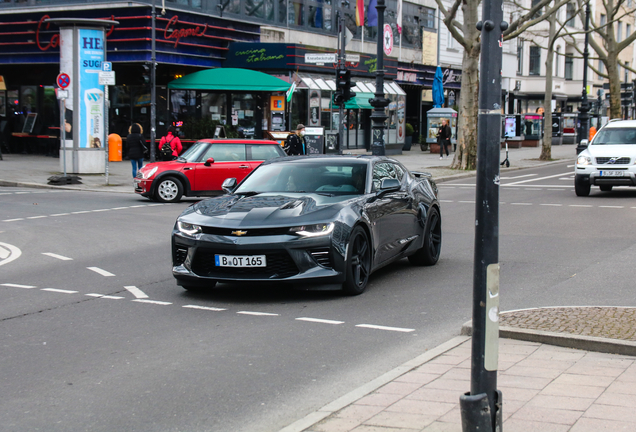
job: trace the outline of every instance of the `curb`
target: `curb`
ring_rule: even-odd
[[[502,338],[520,340],[589,351],[613,354],[636,356],[636,342],[615,339],[576,335],[569,334],[526,329],[506,326],[499,326],[499,337]],[[472,320],[464,323],[461,330],[461,334],[465,336],[472,336]]]
[[[39,189],[69,190],[77,191],[96,192],[105,192],[124,193],[129,194],[134,192],[114,190],[99,189],[89,188],[84,188],[72,187],[60,185],[52,185],[35,183],[21,182],[8,181],[4,180],[0,180],[0,187],[21,187]],[[119,187],[115,185],[110,185],[108,186],[104,185],[104,187]]]
[[[468,336],[458,336],[440,345],[413,359],[406,362],[390,371],[350,392],[299,420],[279,430],[279,432],[301,432],[321,421],[327,417],[351,404],[395,379],[454,348],[468,340]]]

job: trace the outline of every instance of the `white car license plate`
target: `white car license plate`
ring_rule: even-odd
[[[215,265],[218,267],[266,267],[266,255],[241,256],[232,256],[215,254]]]
[[[623,177],[623,171],[615,170],[602,170],[604,171],[600,171],[600,176],[605,177]]]

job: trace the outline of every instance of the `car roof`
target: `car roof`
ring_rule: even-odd
[[[606,128],[614,128],[629,127],[636,128],[636,120],[611,120],[603,127]]]
[[[206,138],[197,140],[197,142],[203,142],[215,144],[246,144],[269,145],[279,145],[278,141],[261,139],[263,140],[253,139],[227,138],[221,139],[213,139]]]
[[[399,163],[398,161],[384,156],[362,155],[354,155],[350,154],[346,155],[339,155],[331,154],[327,155],[321,154],[312,154],[314,155],[298,156],[290,156],[273,159],[264,162],[264,164],[279,163],[279,162],[298,163],[300,164],[312,162],[319,160],[331,161],[339,163],[371,163],[377,161],[389,161]]]

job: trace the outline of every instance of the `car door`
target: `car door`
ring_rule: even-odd
[[[195,166],[194,171],[194,181],[191,189],[202,194],[212,194],[220,192],[223,181],[227,178],[236,178],[239,183],[245,176],[251,172],[252,168],[250,164],[246,159],[245,144],[239,143],[213,143]],[[214,158],[214,162],[207,166],[205,162],[210,158]]]
[[[372,174],[373,192],[379,191],[383,179],[396,179],[402,181],[401,190],[384,193],[377,197],[369,206],[367,211],[372,221],[376,246],[375,264],[379,264],[394,257],[402,251],[404,244],[399,242],[409,237],[412,230],[412,201],[404,183],[404,172],[390,162],[379,162],[374,165]]]

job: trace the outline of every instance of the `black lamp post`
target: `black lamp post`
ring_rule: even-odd
[[[587,1],[585,15],[585,43],[583,57],[584,62],[583,77],[583,87],[581,104],[579,108],[577,139],[578,142],[576,150],[577,154],[583,151],[586,147],[581,145],[582,140],[588,140],[589,136],[589,105],[587,95],[587,79],[588,61],[589,53],[588,49],[589,39],[589,22],[590,8],[589,1]]]
[[[384,97],[384,92],[383,88],[384,82],[383,57],[383,49],[384,45],[383,38],[384,34],[383,30],[384,24],[384,10],[386,9],[385,0],[377,0],[378,30],[377,53],[376,76],[376,88],[375,97],[369,100],[369,103],[375,108],[370,117],[373,123],[372,130],[372,143],[371,147],[372,155],[382,156],[385,155],[384,132],[385,122],[388,117],[385,112],[385,108],[389,105],[389,100]]]

